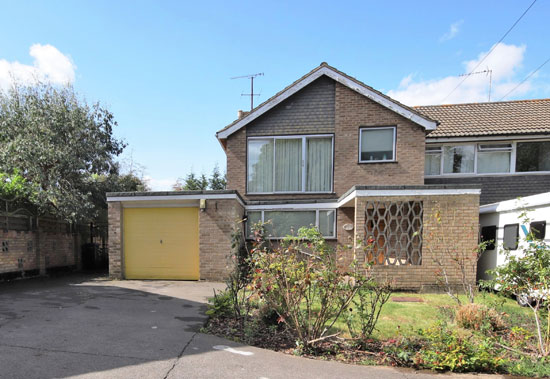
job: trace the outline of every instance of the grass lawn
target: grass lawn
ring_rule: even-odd
[[[373,337],[379,339],[386,339],[395,337],[399,335],[409,336],[417,334],[418,329],[428,327],[438,320],[443,314],[441,308],[450,307],[456,307],[457,303],[446,294],[424,294],[397,292],[392,295],[389,301],[385,304],[381,314],[375,331]],[[476,303],[484,303],[496,309],[497,311],[506,313],[511,317],[524,319],[528,322],[530,321],[532,312],[529,308],[523,308],[518,305],[515,300],[492,294],[483,293],[476,296]],[[392,300],[399,297],[418,298],[422,299],[422,302],[396,302]],[[349,336],[347,328],[343,321],[340,321],[335,324],[336,329],[340,330],[345,336]],[[465,296],[460,299],[465,305],[467,301]],[[450,316],[446,315],[444,318],[448,320]]]

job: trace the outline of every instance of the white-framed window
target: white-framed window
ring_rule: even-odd
[[[317,227],[321,233],[325,238],[336,238],[336,209],[330,209],[286,210],[276,209],[268,210],[252,210],[247,212],[247,236],[252,237],[252,226],[259,222],[270,222],[266,226],[269,238],[274,239],[280,239],[290,235],[296,235],[298,231],[301,227]]]
[[[396,160],[396,126],[389,126],[387,127],[364,127],[359,129],[359,163],[392,162]]]
[[[425,153],[425,176],[450,175],[469,175],[508,174],[536,172],[550,172],[550,141],[504,141],[500,142],[492,142],[446,145],[427,145]]]
[[[469,173],[475,173],[475,145],[459,145],[457,146],[443,146],[443,174]]]
[[[477,156],[477,173],[483,174],[492,173],[509,173],[511,168],[511,164],[512,144],[508,143],[503,143],[501,144],[478,144],[477,147],[478,151]]]
[[[249,137],[247,153],[247,192],[252,194],[273,193],[286,193],[307,192],[320,193],[332,191],[333,162],[333,135],[308,135],[306,136],[289,136]]]
[[[434,146],[426,146],[425,165],[425,175],[427,176],[436,175],[440,175],[441,170],[442,158],[442,147],[440,146],[432,147]]]

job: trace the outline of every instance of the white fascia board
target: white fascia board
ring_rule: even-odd
[[[512,141],[535,140],[542,140],[550,138],[548,134],[534,135],[525,135],[517,134],[519,135],[505,136],[484,136],[470,137],[466,136],[448,137],[426,137],[426,144],[452,143],[471,142],[498,141]]]
[[[496,203],[488,204],[480,206],[480,214],[505,212],[517,210],[527,208],[548,205],[550,205],[550,192],[548,192],[539,194],[525,197],[524,198],[508,200]]]
[[[356,197],[385,197],[392,196],[390,197],[401,196],[423,196],[446,195],[477,195],[481,194],[481,189],[422,189],[414,190],[416,189],[404,190],[356,190],[352,192],[338,203],[338,207],[341,207],[348,203]]]
[[[416,190],[412,189],[410,190],[355,190],[356,197],[363,197],[386,196],[420,196],[431,195],[429,196],[438,195],[472,195],[481,193],[481,189],[420,189]]]
[[[144,196],[121,196],[107,197],[107,202],[123,202],[127,203],[136,202],[144,202],[167,201],[178,201],[197,200],[204,199],[209,200],[213,200],[236,199],[244,208],[245,204],[241,200],[236,194],[190,194],[188,195],[176,195]]]
[[[437,123],[424,118],[393,102],[364,86],[362,86],[327,67],[323,67],[296,84],[283,93],[273,99],[252,113],[246,116],[226,130],[222,131],[217,134],[218,139],[225,139],[229,136],[294,94],[309,84],[323,75],[325,75],[355,91],[376,102],[412,121],[422,126],[427,130],[436,130]]]
[[[254,205],[250,205],[246,206],[246,211],[267,210],[301,210],[308,209],[312,210],[323,209],[334,209],[338,208],[338,203],[334,202],[329,203],[315,203],[293,204],[270,204]]]

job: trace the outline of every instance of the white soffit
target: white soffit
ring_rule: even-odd
[[[328,67],[325,66],[315,72],[289,88],[284,92],[274,98],[252,113],[244,117],[234,125],[227,129],[222,131],[217,134],[218,139],[225,139],[229,136],[274,107],[314,81],[320,77],[325,75],[370,99],[408,119],[422,126],[427,130],[436,130],[437,123],[422,117],[366,87],[361,85]]]

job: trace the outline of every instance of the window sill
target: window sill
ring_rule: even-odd
[[[391,163],[396,164],[399,162],[396,160],[389,160],[385,161],[359,161],[356,163],[361,164],[393,164]]]

